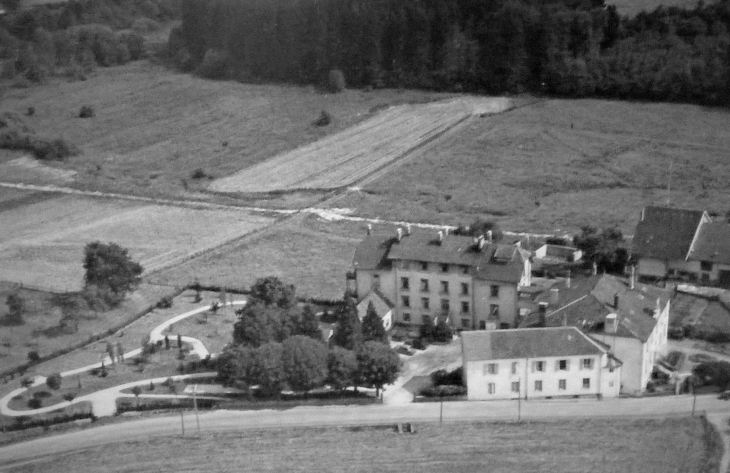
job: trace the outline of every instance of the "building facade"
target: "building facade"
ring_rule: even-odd
[[[355,288],[358,302],[364,299],[375,289],[393,302],[393,320],[396,324],[415,327],[442,319],[455,328],[465,330],[507,328],[513,327],[519,322],[517,314],[518,286],[522,283],[529,283],[531,270],[529,257],[516,246],[493,243],[488,235],[477,238],[453,235],[442,232],[400,230],[396,235],[367,235],[357,248],[353,262]]]
[[[462,333],[462,353],[468,400],[526,399],[567,396],[583,396],[618,397],[620,388],[621,362],[610,355],[608,349],[590,338],[575,327],[521,329]]]

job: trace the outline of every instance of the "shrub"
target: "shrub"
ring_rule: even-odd
[[[36,398],[41,399],[51,397],[51,393],[47,391],[37,391],[33,393],[33,398]]]
[[[201,168],[196,168],[191,175],[192,180],[193,179],[204,179],[208,177],[207,173]]]
[[[164,309],[171,308],[173,305],[173,299],[170,295],[163,297],[157,304],[157,308]]]
[[[313,124],[318,127],[321,127],[329,125],[331,123],[332,119],[331,115],[326,111],[322,110],[320,115],[317,120],[314,121]]]
[[[42,407],[42,403],[41,399],[35,398],[35,397],[29,400],[28,400],[27,404],[28,408],[33,409],[38,409]]]
[[[37,363],[39,360],[40,362],[40,356],[36,350],[31,350],[33,351],[28,352],[28,358],[31,363]]]
[[[160,30],[161,26],[158,22],[149,18],[145,17],[137,18],[132,25],[132,29],[140,33],[147,33],[154,32]]]
[[[338,69],[334,69],[329,71],[329,87],[332,93],[338,93],[346,89],[346,84],[344,75],[342,71]]]
[[[425,397],[433,397],[465,395],[467,392],[466,386],[456,385],[440,385],[438,386],[431,386],[421,389],[420,394]]]
[[[205,54],[203,59],[196,72],[203,77],[210,79],[223,79],[229,76],[229,60],[227,52],[213,49],[209,49]]]
[[[151,391],[153,391],[155,389],[153,381],[152,383],[151,381],[148,387],[148,390]]]
[[[450,385],[456,385],[463,386],[463,368],[459,367],[452,371],[448,372],[442,369],[431,373],[431,378],[433,386]]]
[[[74,400],[76,396],[76,393],[67,393],[63,395],[63,399],[69,402]]]
[[[93,107],[88,105],[83,105],[80,110],[79,113],[79,118],[90,118],[95,116],[95,111]]]
[[[35,108],[32,106],[31,106],[27,108],[27,116],[33,116],[35,113]]]

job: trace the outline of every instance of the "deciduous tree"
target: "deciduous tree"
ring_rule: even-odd
[[[283,367],[289,387],[296,391],[308,391],[323,384],[327,375],[327,361],[328,351],[322,342],[303,335],[298,335],[285,339],[282,345],[283,349],[282,358]]]
[[[328,373],[327,382],[335,389],[342,389],[356,384],[356,378],[358,367],[358,363],[356,355],[353,351],[337,346],[333,346],[329,353],[327,360]]]
[[[397,354],[387,345],[372,341],[364,343],[357,353],[358,369],[359,375],[364,383],[375,387],[377,396],[385,384],[390,384],[396,380],[401,366],[400,360]]]
[[[133,261],[129,255],[128,250],[114,243],[104,244],[97,241],[86,245],[84,263],[86,285],[95,285],[101,288],[107,288],[118,294],[123,294],[133,290],[140,283],[143,267],[138,263]]]

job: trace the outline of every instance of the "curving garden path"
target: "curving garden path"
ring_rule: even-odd
[[[8,407],[11,399],[26,392],[28,388],[22,387],[12,391],[0,399],[0,414],[13,417],[39,415],[59,410],[79,402],[90,401],[92,405],[92,412],[96,417],[111,416],[116,412],[116,399],[122,397],[135,397],[130,394],[123,394],[121,391],[137,386],[145,386],[150,384],[163,382],[171,377],[174,381],[187,379],[208,378],[216,374],[214,372],[183,375],[177,375],[136,381],[115,386],[78,397],[70,401],[64,401],[51,406],[45,406],[37,409],[17,410]],[[164,340],[163,332],[171,325],[189,317],[209,310],[210,306],[206,305],[173,317],[154,328],[150,333],[150,343]],[[191,345],[191,354],[197,354],[201,360],[210,354],[202,342],[192,337],[182,336],[182,341]],[[62,378],[86,372],[112,363],[111,358],[107,356],[102,361],[61,373]],[[160,395],[148,395],[139,395],[139,397],[172,398],[189,397],[170,394]],[[35,376],[31,388],[46,383],[46,376]],[[125,359],[141,353],[142,347],[124,353]],[[227,302],[226,305],[245,305],[245,300]]]

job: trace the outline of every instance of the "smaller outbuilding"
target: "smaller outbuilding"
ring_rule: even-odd
[[[621,361],[612,356],[608,346],[593,339],[574,326],[489,331],[462,332],[462,355],[468,400],[522,399],[573,396],[617,397],[620,391]]]

